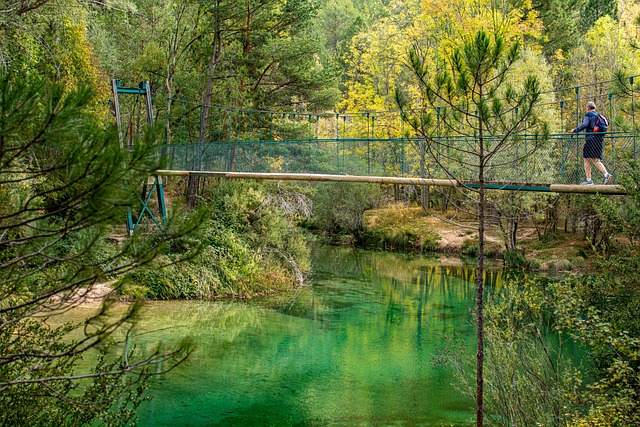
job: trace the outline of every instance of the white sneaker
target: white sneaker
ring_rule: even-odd
[[[610,173],[606,173],[604,177],[604,183],[605,185],[610,183],[612,181],[613,177]]]
[[[580,183],[580,185],[592,185],[594,184],[592,180],[593,179],[587,178],[585,181]]]

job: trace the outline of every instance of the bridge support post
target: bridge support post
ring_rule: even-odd
[[[133,234],[145,216],[148,216],[161,230],[166,224],[167,218],[163,184],[163,178],[159,175],[146,180],[142,187],[141,193],[134,192],[132,203],[127,210],[127,217],[126,221],[127,231],[129,235]],[[113,79],[112,85],[114,108],[118,129],[120,147],[124,150],[126,141],[128,135],[130,142],[134,142],[132,136],[126,133],[132,131],[132,127],[127,125],[123,126],[122,121],[120,104],[118,94],[133,94],[144,98],[144,107],[146,111],[148,125],[153,125],[154,120],[152,108],[151,91],[149,82],[141,82],[138,88],[129,88],[121,87],[121,81]],[[154,191],[157,198],[157,206],[158,214],[161,218],[159,221],[154,214],[150,204]],[[152,186],[147,193],[147,189],[150,184]],[[135,214],[133,209],[136,204]]]

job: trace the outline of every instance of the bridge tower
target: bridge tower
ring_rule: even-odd
[[[120,80],[112,79],[113,105],[117,123],[120,147],[122,149],[132,149],[133,141],[133,118],[135,110],[140,108],[140,101],[144,101],[142,108],[146,111],[146,120],[148,125],[153,125],[154,120],[152,107],[151,90],[149,82],[141,82],[138,88],[132,88],[122,87]],[[154,177],[150,177],[143,183],[141,192],[132,192],[134,199],[127,210],[127,218],[126,223],[128,234],[132,235],[145,217],[149,217],[161,230],[166,224],[167,216],[162,177],[159,174]],[[120,94],[135,95],[135,100],[132,105],[129,123],[124,124],[121,114],[121,104],[119,98]],[[152,199],[155,192],[157,201]]]

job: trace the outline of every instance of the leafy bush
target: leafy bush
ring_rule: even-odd
[[[513,250],[508,250],[503,253],[504,263],[505,267],[512,269],[534,269],[539,268],[539,264],[535,261],[527,260],[523,251],[519,249]]]
[[[461,253],[466,256],[472,257],[476,257],[478,255],[479,249],[478,243],[478,239],[474,239],[467,239],[463,241],[461,248]]]
[[[350,233],[357,233],[363,231],[363,220],[365,211],[378,207],[383,202],[383,194],[378,185],[365,183],[322,183],[317,185],[315,194],[313,198],[314,214],[314,221],[317,227],[329,233],[336,234],[343,230]]]
[[[551,288],[558,328],[567,332],[589,349],[592,359],[592,369],[589,376],[591,380],[585,384],[584,389],[573,396],[576,407],[585,407],[586,411],[575,411],[573,426],[623,426],[640,425],[640,384],[638,380],[640,373],[640,365],[637,358],[640,353],[640,336],[635,318],[640,297],[637,281],[629,282],[625,280],[621,282],[613,279],[613,275],[608,274],[606,278],[590,276],[582,279],[570,279],[555,285]],[[620,277],[620,268],[615,275]]]
[[[133,290],[148,289],[146,297],[156,299],[209,298],[222,296],[245,297],[272,291],[290,289],[295,285],[299,285],[302,275],[310,269],[310,250],[302,231],[295,226],[296,214],[290,210],[281,209],[283,205],[273,201],[285,192],[290,195],[290,188],[251,181],[220,181],[208,187],[208,192],[200,202],[209,213],[209,218],[201,226],[201,231],[197,238],[192,237],[179,240],[168,246],[165,255],[157,260],[152,270],[147,270],[130,275],[127,279]],[[172,266],[172,259],[200,245],[203,249],[184,264]]]

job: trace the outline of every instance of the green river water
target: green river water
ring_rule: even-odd
[[[174,301],[149,303],[145,310],[141,333],[136,339],[139,343],[163,341],[169,344],[186,335],[192,335],[198,348],[189,360],[162,378],[153,380],[148,393],[153,399],[142,404],[138,411],[140,426],[471,426],[474,422],[473,401],[455,389],[451,372],[444,368],[432,366],[433,353],[441,346],[443,334],[457,333],[467,340],[472,353],[476,337],[469,312],[474,303],[475,265],[451,265],[435,258],[320,246],[314,249],[312,285],[292,294],[241,302]],[[499,286],[501,273],[498,269],[488,272],[487,281],[489,289]]]

